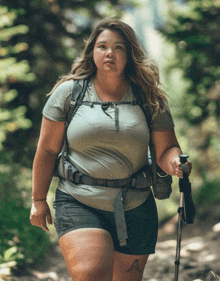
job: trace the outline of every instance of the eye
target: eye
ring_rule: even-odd
[[[99,45],[98,48],[103,49],[105,49],[105,45]]]
[[[116,49],[122,49],[124,48],[120,45],[116,46]]]

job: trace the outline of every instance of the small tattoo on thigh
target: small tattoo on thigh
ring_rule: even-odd
[[[137,259],[132,263],[131,267],[125,272],[138,271],[136,272],[141,272],[139,265],[139,260]]]

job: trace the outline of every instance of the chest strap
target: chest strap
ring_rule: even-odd
[[[131,105],[136,106],[134,105],[139,105],[136,99],[132,100],[134,101],[128,101],[110,102],[95,102],[85,101],[83,100],[78,102],[78,105],[85,105],[91,107],[92,107],[95,105],[100,105],[101,107],[101,108],[106,115],[112,119],[111,115],[110,115],[106,112],[109,107],[112,106],[114,109],[115,127],[115,131],[119,131],[119,111],[118,106],[121,105]]]

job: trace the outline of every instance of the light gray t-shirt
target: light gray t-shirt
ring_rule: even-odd
[[[129,177],[136,172],[147,163],[148,148],[149,140],[149,131],[145,117],[139,105],[123,104],[116,105],[113,103],[104,111],[100,104],[86,105],[81,105],[74,116],[68,127],[67,136],[70,158],[71,160],[81,173],[89,175],[95,178],[116,179],[121,179]],[[92,207],[108,211],[113,211],[113,204],[121,189],[114,188],[84,185],[76,185],[67,180],[60,180],[58,189],[71,195],[81,202]],[[47,118],[54,121],[65,121],[69,106],[73,85],[73,81],[67,81],[58,86],[48,100],[43,110],[43,115]],[[124,210],[129,210],[138,206],[144,202],[150,193],[150,189],[145,191],[133,190],[128,189],[125,200]],[[171,130],[174,126],[173,120],[169,110],[163,113],[153,120],[153,130],[160,131]],[[101,102],[95,90],[92,79],[87,88],[84,101]],[[132,101],[134,98],[130,85],[121,101]],[[118,110],[119,130],[115,130],[116,126],[116,106]]]

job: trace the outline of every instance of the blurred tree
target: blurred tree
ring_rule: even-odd
[[[21,60],[18,62],[14,56],[26,50],[27,48],[27,44],[22,42],[18,42],[13,45],[8,44],[9,39],[16,36],[27,33],[29,28],[25,25],[18,25],[12,26],[17,17],[18,12],[14,11],[9,12],[7,7],[0,6],[0,26],[1,30],[0,37],[0,149],[2,149],[2,142],[5,141],[8,132],[14,132],[20,129],[27,129],[31,127],[31,121],[26,118],[25,115],[27,109],[24,105],[16,106],[11,107],[10,105],[17,96],[18,92],[14,89],[9,89],[9,84],[18,81],[21,83],[25,83],[33,81],[35,77],[33,73],[30,72],[30,68],[28,62],[25,60]]]
[[[186,89],[183,94],[179,103],[178,109],[179,117],[184,118],[190,126],[185,123],[183,127],[188,140],[188,147],[194,150],[192,153],[195,159],[195,167],[198,174],[204,180],[213,181],[217,176],[219,179],[219,128],[220,106],[220,35],[219,31],[220,21],[220,2],[215,0],[188,0],[185,5],[175,5],[172,1],[165,26],[160,31],[168,41],[174,43],[176,56],[168,68],[169,74],[175,70],[181,69],[185,80]]]
[[[60,76],[69,72],[73,60],[84,47],[84,41],[90,34],[94,24],[103,17],[110,16],[119,16],[121,12],[119,8],[119,1],[114,1],[86,0],[82,1],[76,0],[37,0],[33,1],[25,0],[2,0],[0,4],[8,7],[9,11],[15,10],[18,16],[14,18],[14,25],[19,27],[18,29],[19,35],[13,36],[8,36],[5,42],[6,46],[16,46],[21,49],[19,42],[23,42],[22,45],[23,51],[11,53],[7,55],[11,63],[16,62],[20,65],[25,61],[29,63],[31,74],[35,77],[34,81],[26,81],[16,78],[5,81],[4,87],[13,94],[16,90],[17,94],[10,102],[7,106],[9,110],[22,106],[21,109],[26,118],[32,121],[32,127],[27,130],[12,130],[3,144],[5,151],[13,151],[13,161],[18,162],[25,166],[30,167],[33,160],[42,114],[42,108],[46,101],[46,95],[58,78]],[[25,30],[30,32],[22,32],[22,29],[25,24]],[[25,114],[24,108],[28,108]]]
[[[2,143],[6,140],[8,134],[13,134],[20,130],[28,130],[32,125],[31,121],[26,118],[27,106],[14,103],[19,94],[17,90],[11,86],[15,83],[31,84],[35,79],[35,75],[30,72],[30,66],[27,60],[22,59],[18,62],[17,57],[27,50],[28,46],[26,43],[18,40],[13,44],[13,39],[22,35],[27,34],[29,30],[27,26],[23,24],[14,24],[21,11],[19,10],[10,10],[5,6],[0,6],[0,26],[1,30],[0,37],[0,148],[1,152],[0,163],[0,181],[1,185],[0,208],[0,278],[11,274],[11,267],[20,266],[36,260],[45,253],[45,249],[49,243],[49,237],[39,229],[35,230],[29,223],[29,209],[25,207],[24,200],[21,195],[24,191],[24,177],[21,185],[22,188],[17,185],[21,182],[22,173],[19,165],[13,164],[11,157],[14,152],[5,153]],[[32,251],[33,247],[38,241],[42,241],[42,246],[38,247],[39,251]],[[32,243],[27,242],[32,240]]]

